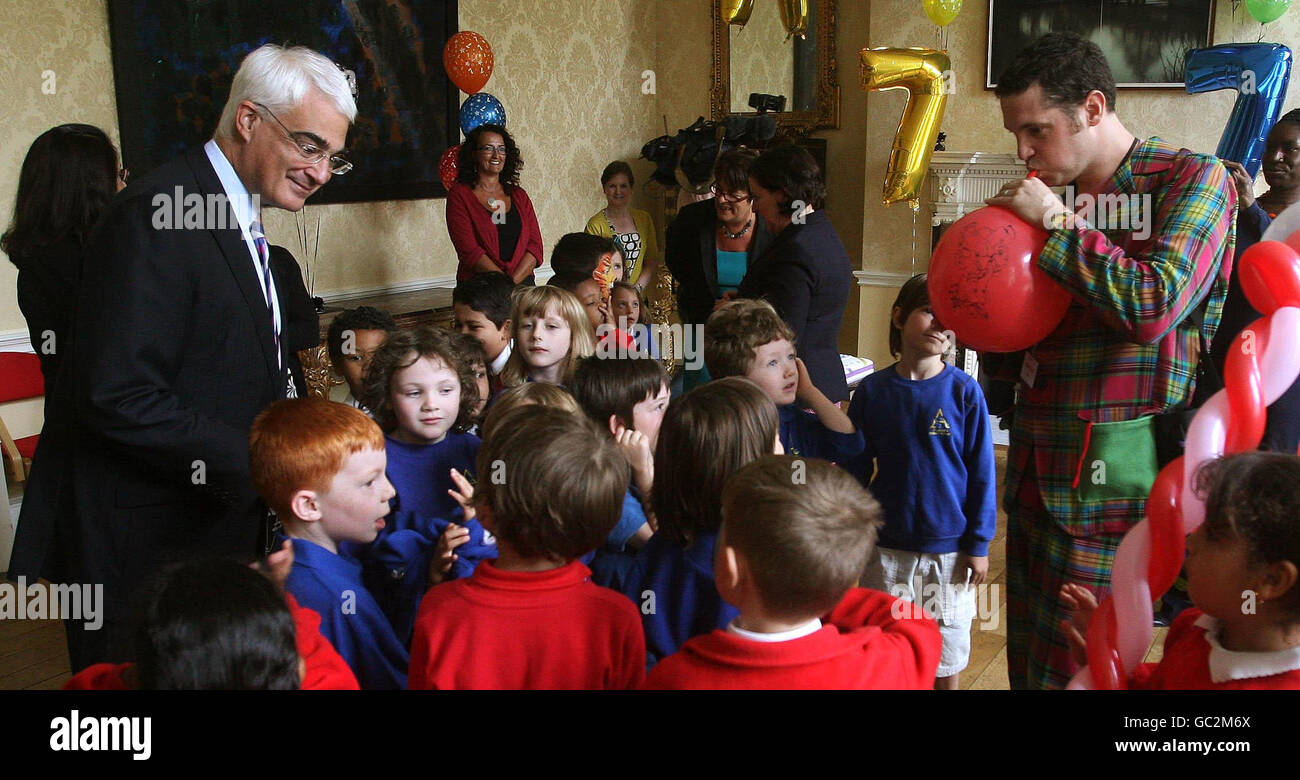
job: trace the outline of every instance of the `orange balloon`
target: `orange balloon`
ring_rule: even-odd
[[[494,65],[494,57],[491,47],[483,36],[473,31],[461,31],[450,37],[444,47],[443,58],[444,67],[452,82],[462,91],[468,94],[474,94],[482,90],[491,76]]]

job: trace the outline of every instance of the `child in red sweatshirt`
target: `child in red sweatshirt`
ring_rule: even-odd
[[[1300,690],[1300,523],[1300,457],[1281,453],[1247,452],[1207,462],[1197,474],[1197,487],[1207,503],[1204,522],[1186,539],[1188,592],[1195,606],[1183,611],[1169,628],[1160,662],[1140,664],[1129,684],[1131,688],[1155,690]],[[1071,621],[1061,623],[1077,663],[1086,664],[1086,630],[1098,603],[1093,593],[1077,585],[1068,584],[1061,589],[1061,601],[1074,611]]]
[[[917,606],[878,591],[855,587],[872,547],[880,520],[880,506],[851,475],[827,462],[798,456],[771,455],[752,462],[733,474],[723,492],[723,523],[715,551],[714,570],[718,593],[741,612],[726,628],[692,638],[652,670],[644,687],[658,689],[927,689],[933,686],[942,643],[936,622]]]
[[[620,593],[593,584],[590,570],[576,559],[599,546],[617,523],[628,486],[628,467],[615,442],[582,415],[533,405],[490,413],[477,462],[479,481],[473,497],[479,521],[497,538],[498,559],[481,561],[471,577],[438,585],[425,594],[416,620],[408,681],[411,689],[632,689],[640,685],[644,676],[645,650],[640,618],[635,605]]]

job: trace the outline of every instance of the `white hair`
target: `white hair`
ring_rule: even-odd
[[[349,83],[340,68],[320,53],[304,47],[284,47],[273,44],[266,44],[246,55],[234,77],[230,95],[225,105],[215,133],[218,138],[235,138],[236,111],[242,101],[258,102],[277,114],[293,111],[314,88],[332,101],[336,109],[352,123],[355,119],[356,107]]]

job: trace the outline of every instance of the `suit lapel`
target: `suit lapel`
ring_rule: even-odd
[[[274,337],[272,330],[271,313],[264,296],[262,284],[256,273],[251,256],[242,235],[232,206],[227,201],[225,205],[227,229],[210,229],[241,292],[247,306],[257,334],[267,372],[276,377],[280,376],[279,362],[275,354]],[[187,153],[187,159],[202,194],[225,195],[219,179],[202,146]],[[282,383],[277,378],[277,386]]]
[[[700,252],[704,277],[712,298],[716,299],[720,297],[720,293],[717,276],[716,231],[717,219],[711,205],[707,213],[708,218],[701,221],[699,228]]]

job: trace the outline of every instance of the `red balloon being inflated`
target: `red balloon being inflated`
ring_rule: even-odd
[[[1071,302],[1068,292],[1037,267],[1036,261],[1049,235],[1046,230],[1028,224],[1007,209],[987,205],[960,219],[945,231],[931,256],[928,285],[933,310],[945,328],[953,330],[959,342],[980,352],[1014,352],[1037,344],[1057,327]]]

